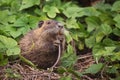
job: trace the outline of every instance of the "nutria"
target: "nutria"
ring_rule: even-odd
[[[19,41],[19,45],[21,49],[21,53],[24,57],[32,62],[36,65],[41,68],[50,68],[54,64],[57,59],[59,50],[58,47],[59,44],[63,46],[64,38],[64,28],[62,24],[54,20],[47,20],[45,21],[40,21],[38,25],[38,28],[34,29],[29,32]]]

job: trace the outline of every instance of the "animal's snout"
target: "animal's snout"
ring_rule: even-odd
[[[63,26],[62,25],[58,25],[59,28],[63,28]]]
[[[59,23],[58,22],[58,27],[61,28],[65,27],[62,25],[64,24]]]

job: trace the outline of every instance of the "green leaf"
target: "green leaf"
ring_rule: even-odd
[[[99,60],[102,55],[103,57],[104,52],[105,54],[104,46],[97,44],[93,47],[92,51],[94,59],[98,62],[98,60]]]
[[[67,52],[63,54],[62,58],[61,59],[61,65],[65,67],[72,68],[73,67],[73,63],[74,65],[77,60],[77,57],[73,50],[73,48],[69,43],[67,47]]]
[[[16,20],[16,16],[15,15],[11,15],[11,12],[8,10],[2,10],[4,11],[0,11],[0,23],[5,25],[9,23],[7,22],[12,23]]]
[[[65,33],[67,43],[68,43],[73,40],[72,39],[72,38],[69,32],[70,31],[65,30],[64,35]]]
[[[112,52],[117,48],[112,46],[111,48],[111,46],[109,47],[105,47],[105,50],[111,52]]]
[[[107,73],[116,73],[117,72],[117,68],[114,66],[107,68]]]
[[[87,17],[85,20],[88,26],[87,29],[88,32],[90,32],[97,28],[98,26],[99,28],[100,22],[99,18],[98,18],[94,16],[89,16],[91,17]]]
[[[120,20],[119,22],[120,18],[120,14],[119,14],[115,16],[113,20],[117,22],[117,24],[115,24],[117,28],[118,27],[120,30]]]
[[[82,16],[81,17],[84,15],[85,16],[100,16],[98,15],[102,14],[93,7],[87,7],[82,10],[84,11],[82,11],[78,14]]]
[[[0,60],[0,66],[4,66],[8,63],[8,59],[7,58],[3,60]]]
[[[115,46],[116,42],[109,38],[105,38],[103,41],[103,44],[107,46]]]
[[[4,46],[5,49],[6,47],[6,54],[7,56],[14,55],[18,55],[20,53],[20,49],[17,44],[17,43],[14,39],[5,37],[5,36],[0,35],[0,44],[1,42]]]
[[[4,57],[4,54],[0,53],[0,66],[4,66],[8,63],[8,59]]]
[[[53,6],[49,6],[47,5],[43,7],[43,12],[47,12],[47,15],[51,18],[57,17],[56,16],[56,14],[59,13],[60,13],[60,12],[57,7]]]
[[[90,37],[85,39],[85,43],[87,47],[92,48],[95,44],[96,43],[95,38],[96,37],[92,36]]]
[[[120,29],[116,28],[112,30],[114,31],[113,32],[115,35],[120,37]]]
[[[120,11],[120,1],[116,1],[113,5],[112,7],[112,11]]]
[[[112,6],[109,4],[105,4],[104,1],[99,2],[101,3],[97,3],[97,5],[94,5],[92,6],[102,11],[110,10]]]
[[[17,30],[13,29],[15,30],[10,31],[11,36],[14,38],[16,38],[22,34],[21,31]]]
[[[17,31],[22,31],[20,32],[24,34],[30,30],[35,28],[36,27],[37,27],[38,22],[39,18],[34,16],[28,15],[24,15],[24,16],[17,19],[13,25],[15,27],[19,27]]]
[[[66,27],[70,29],[75,28],[73,29],[77,29],[80,28],[78,24],[76,19],[74,19],[70,18],[72,19],[67,19],[66,22]]]
[[[109,13],[105,12],[107,13],[102,13],[99,17],[102,23],[109,24],[110,25],[114,25],[115,21],[113,19],[112,15],[109,15],[113,13]]]
[[[70,7],[66,7],[68,8],[64,10],[63,13],[63,14],[69,18],[72,17],[72,18],[79,17],[79,12],[83,10],[83,8],[80,8],[76,6],[72,7],[74,6],[68,6]]]
[[[67,75],[69,76],[61,77],[60,80],[72,80],[72,79],[71,75]]]
[[[1,5],[10,5],[13,0],[0,0]]]
[[[96,36],[95,34],[96,41],[97,43],[101,42],[101,41],[105,35],[101,32],[97,32]]]
[[[120,60],[120,51],[115,53],[114,54],[111,58],[112,61]]]
[[[40,4],[40,0],[22,0],[22,6],[21,4],[20,10],[26,9],[31,7],[35,5],[39,5]]]
[[[101,31],[106,35],[110,34],[111,32],[112,34],[112,28],[107,24],[102,24],[101,27]]]
[[[103,65],[102,63],[97,63],[99,64],[92,64],[89,68],[85,70],[85,74],[86,73],[96,74],[97,73],[102,69]]]
[[[18,55],[20,52],[20,48],[17,46],[16,46],[12,48],[8,48],[8,50],[6,52],[7,56],[16,55]]]
[[[56,13],[52,11],[50,11],[46,14],[51,18],[55,18],[56,17]]]

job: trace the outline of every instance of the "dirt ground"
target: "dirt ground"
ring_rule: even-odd
[[[63,74],[59,74],[56,72],[52,71],[52,72],[48,70],[42,70],[33,68],[27,65],[20,65],[22,64],[15,62],[17,63],[11,64],[9,64],[3,67],[0,67],[0,79],[3,80],[59,80],[61,76],[65,75]],[[90,65],[95,63],[94,59],[93,58],[91,53],[87,53],[87,54],[78,55],[79,57],[77,62],[74,66],[75,70],[79,72],[82,72],[83,71],[90,66]],[[82,78],[82,80],[109,80],[105,78],[101,79],[102,78],[98,75],[93,76],[95,75],[84,75]],[[73,77],[73,80],[79,80],[77,79]]]

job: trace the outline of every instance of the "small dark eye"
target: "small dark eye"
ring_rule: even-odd
[[[50,24],[52,22],[48,21],[47,24]]]
[[[39,28],[42,27],[42,26],[44,22],[45,21],[39,21],[38,26]]]

